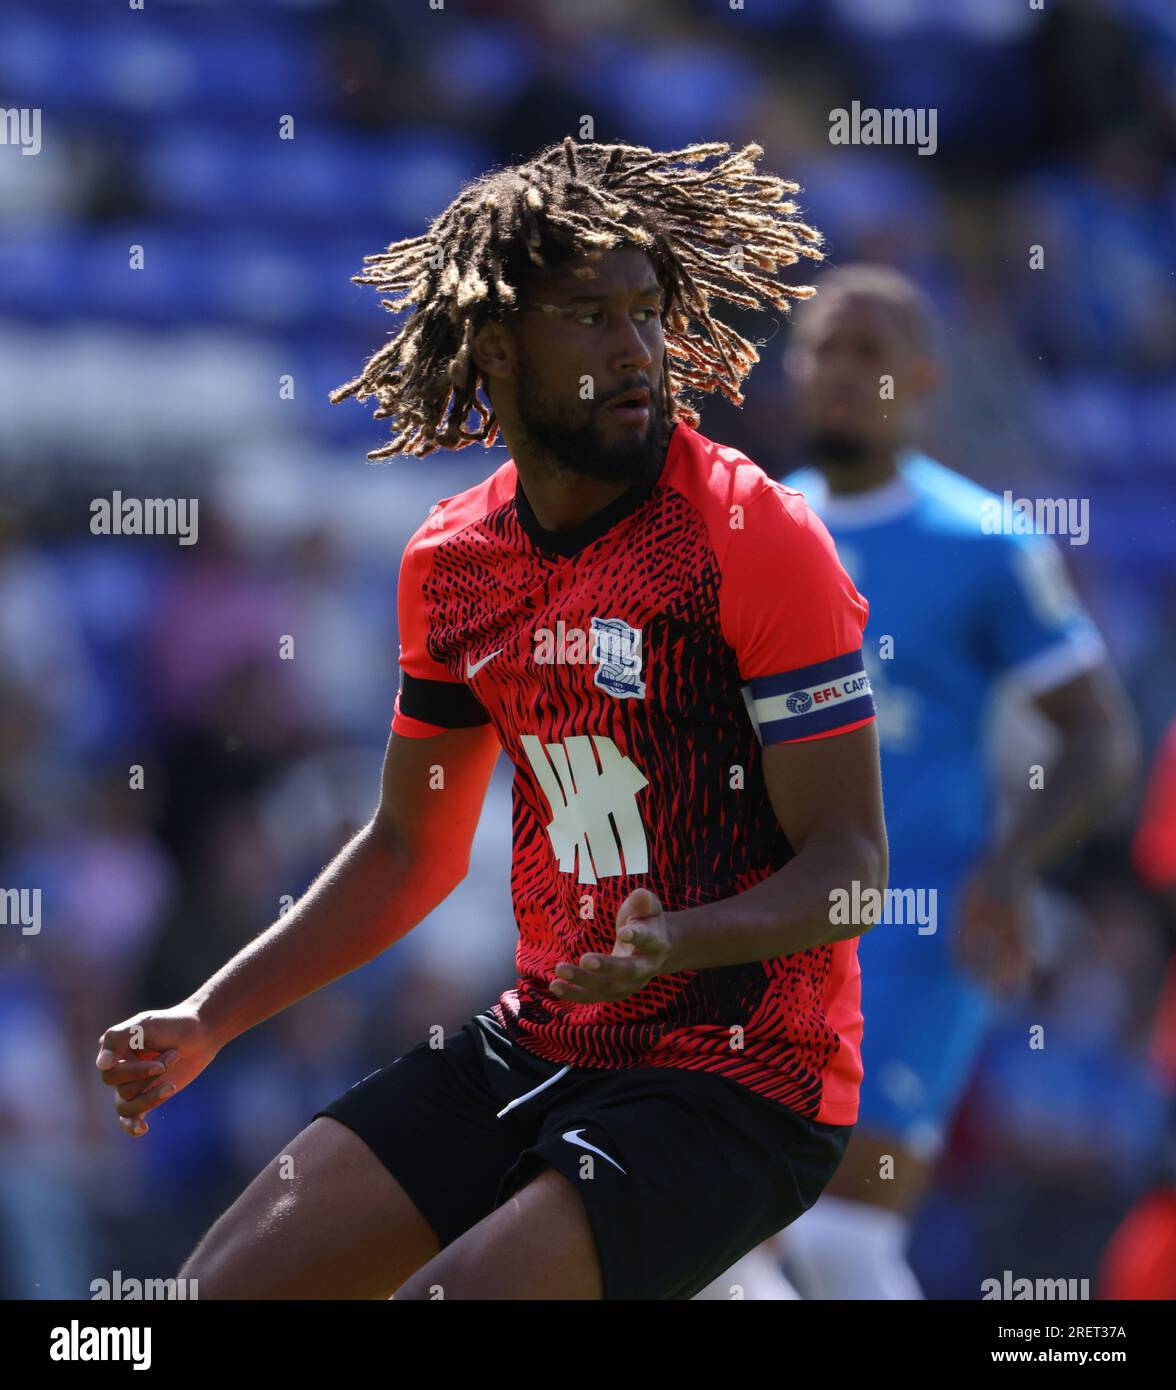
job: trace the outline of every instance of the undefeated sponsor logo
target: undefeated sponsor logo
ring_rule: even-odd
[[[561,742],[544,744],[536,735],[522,735],[520,741],[552,811],[547,830],[561,873],[576,873],[579,883],[595,883],[601,877],[648,873],[648,846],[636,796],[649,782],[634,763],[605,735],[570,736]]]

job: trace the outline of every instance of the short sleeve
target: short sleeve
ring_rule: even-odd
[[[860,650],[869,607],[841,565],[829,532],[799,494],[774,483],[745,508],[742,526],[733,526],[721,563],[720,614],[724,637],[736,654],[749,714],[761,743],[791,742],[849,732],[875,718],[873,697]]]
[[[994,673],[1010,680],[1031,696],[1047,691],[1104,662],[1107,651],[1095,625],[1084,610],[1072,586],[1057,544],[1047,535],[999,535],[991,538],[993,571],[984,609],[986,655]]]
[[[488,724],[489,715],[470,689],[434,658],[429,649],[429,605],[427,589],[438,537],[425,525],[408,541],[399,574],[397,608],[400,645],[399,661],[402,678],[391,723],[392,731],[405,737],[429,737],[454,729]]]

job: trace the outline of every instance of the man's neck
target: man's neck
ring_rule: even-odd
[[[545,530],[555,532],[573,529],[628,491],[632,485],[631,481],[610,482],[589,478],[566,469],[558,469],[533,461],[525,465],[516,458],[515,463],[520,485],[540,526]]]
[[[575,529],[635,487],[652,483],[663,472],[673,430],[672,426],[659,454],[658,467],[651,477],[629,477],[617,480],[605,480],[591,477],[568,468],[546,454],[528,450],[512,454],[520,486],[539,526],[553,533]]]
[[[848,465],[820,459],[817,464],[826,479],[830,496],[852,496],[866,493],[882,486],[898,475],[897,450],[889,449],[872,453],[862,460]]]

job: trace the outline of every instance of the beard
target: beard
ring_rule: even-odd
[[[660,380],[650,390],[650,420],[644,432],[619,441],[607,442],[602,426],[602,415],[608,404],[576,401],[585,411],[583,417],[566,410],[522,384],[515,404],[530,445],[547,456],[556,467],[601,482],[626,482],[639,486],[655,482],[660,473],[669,437],[669,424],[664,418]],[[525,370],[520,374],[521,384],[535,379],[533,371]]]
[[[870,461],[873,451],[871,444],[864,436],[850,432],[831,429],[818,429],[811,432],[808,439],[808,453],[814,463],[821,467],[827,466],[849,472],[860,469]]]

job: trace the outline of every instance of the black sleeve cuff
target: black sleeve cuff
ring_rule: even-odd
[[[473,727],[490,723],[487,712],[468,687],[463,684],[417,678],[402,670],[399,703],[400,712],[409,717],[450,729]]]

